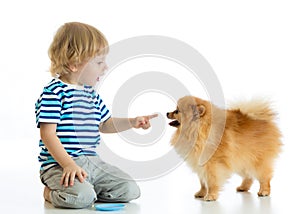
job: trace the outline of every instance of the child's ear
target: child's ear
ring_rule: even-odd
[[[78,70],[77,66],[75,65],[69,65],[69,69],[73,72],[77,72]]]

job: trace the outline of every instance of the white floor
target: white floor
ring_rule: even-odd
[[[298,170],[297,151],[292,152],[290,149],[288,154],[285,150],[278,161],[276,166],[274,179],[272,181],[272,193],[270,197],[261,198],[257,197],[258,183],[255,182],[249,193],[239,193],[235,192],[235,188],[240,182],[240,178],[236,176],[232,177],[225,186],[217,202],[206,202],[194,198],[193,194],[198,190],[199,186],[196,175],[191,172],[185,164],[183,164],[167,175],[155,180],[144,181],[139,183],[142,193],[139,199],[127,204],[124,210],[120,212],[108,212],[111,213],[150,214],[157,213],[187,213],[191,214],[206,213],[221,214],[248,213],[280,214],[289,211],[293,211],[293,213],[298,213],[298,197],[299,187],[296,183],[300,180]],[[56,209],[50,204],[43,201],[42,194],[43,187],[39,181],[38,168],[36,161],[35,151],[31,151],[26,145],[23,149],[28,154],[18,155],[14,158],[20,160],[21,168],[17,168],[17,161],[9,162],[8,153],[4,150],[1,159],[1,169],[0,174],[1,178],[0,187],[1,192],[0,201],[0,213],[11,213],[52,214],[57,213],[61,214],[66,213],[102,213],[94,208],[79,210]]]

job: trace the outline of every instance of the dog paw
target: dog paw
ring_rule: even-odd
[[[213,194],[207,194],[204,198],[205,201],[216,201],[217,200],[217,196]]]
[[[268,196],[270,195],[270,191],[265,190],[261,190],[257,193],[259,197],[263,197]]]
[[[246,188],[242,186],[238,186],[240,187],[237,187],[236,191],[239,192],[246,192],[250,189],[248,188]]]
[[[201,190],[199,191],[194,194],[195,198],[204,198],[205,194],[206,196],[206,191]]]

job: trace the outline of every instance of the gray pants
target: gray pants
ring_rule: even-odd
[[[59,166],[53,167],[46,171],[41,171],[41,181],[52,190],[50,194],[52,203],[55,207],[68,208],[84,208],[92,205],[95,201],[110,202],[128,202],[139,197],[140,195],[140,189],[130,176],[119,169],[104,162],[97,156],[81,156],[73,159],[77,165],[84,169],[88,174],[88,176],[82,184],[78,179],[75,179],[74,186],[65,187],[60,185],[63,169]]]

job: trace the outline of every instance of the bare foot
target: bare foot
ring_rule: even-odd
[[[51,191],[49,187],[45,186],[43,195],[45,200],[51,203],[50,193]]]

